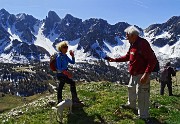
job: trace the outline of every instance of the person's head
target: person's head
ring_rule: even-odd
[[[134,26],[130,26],[128,27],[123,31],[125,31],[127,40],[129,40],[129,43],[134,43],[137,39],[139,36],[140,31]]]
[[[65,54],[67,52],[68,48],[68,42],[66,41],[62,41],[56,45],[56,49],[61,52]]]

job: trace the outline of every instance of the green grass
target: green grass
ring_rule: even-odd
[[[78,94],[81,100],[83,100],[86,106],[82,108],[73,108],[73,115],[67,115],[67,110],[64,111],[63,123],[68,124],[127,124],[145,124],[144,121],[137,118],[137,115],[134,114],[132,110],[126,110],[121,108],[120,105],[127,103],[127,87],[125,86],[109,82],[90,82],[92,83],[78,84],[77,86]],[[180,85],[173,87],[174,91],[173,92],[176,96],[169,97],[167,93],[167,87],[165,90],[165,95],[160,97],[159,92],[159,83],[155,81],[151,81],[151,105],[150,109],[151,121],[153,121],[153,124],[180,124],[180,93],[179,88],[180,90]],[[7,115],[8,111],[0,115],[0,122],[3,124],[58,124],[54,113],[49,106],[44,105],[34,106],[28,106],[20,107],[16,110],[23,110],[24,113],[22,115],[13,117],[11,116],[7,119]],[[39,98],[52,99],[56,100],[56,92],[54,95],[45,93],[47,94],[42,94],[38,96],[33,96],[28,98],[29,102],[36,100]],[[70,90],[68,85],[66,84],[63,91],[64,98],[71,98]],[[39,100],[38,103],[43,103],[43,100]],[[178,80],[179,82],[180,73],[178,73]],[[176,86],[176,81],[172,84]],[[0,99],[0,103],[2,103],[3,99]],[[19,98],[13,98],[18,101]],[[8,104],[13,104],[13,101],[10,103]],[[28,107],[29,109],[25,111]],[[173,81],[175,81],[174,77]],[[19,104],[16,105],[19,106]]]
[[[42,97],[48,95],[45,93],[41,94],[37,94],[33,96],[27,97],[21,97],[7,94],[6,93],[4,97],[0,97],[0,113],[5,112],[3,111],[7,111],[18,106],[22,106],[24,103],[28,103],[33,102],[33,101],[38,99]],[[2,96],[2,93],[1,94]]]
[[[22,104],[21,100],[22,98],[16,96],[8,95],[3,96],[5,97],[0,97],[0,113],[11,109],[17,106],[18,105],[22,105],[21,102]],[[14,104],[15,103],[17,104]]]

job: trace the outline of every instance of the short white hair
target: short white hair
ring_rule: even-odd
[[[140,31],[134,26],[130,26],[128,27],[123,31],[129,35],[134,35],[132,34],[139,35],[140,33]]]

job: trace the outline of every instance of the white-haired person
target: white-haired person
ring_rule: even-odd
[[[72,57],[72,59],[69,58],[66,53],[67,53],[68,49],[68,42],[66,41],[62,41],[56,45],[56,48],[59,52],[57,57],[56,58],[57,77],[58,80],[60,81],[59,84],[57,95],[58,103],[62,101],[63,101],[62,96],[62,91],[65,84],[66,83],[70,85],[70,89],[72,97],[73,104],[77,103],[81,103],[81,102],[78,97],[77,94],[76,88],[75,81],[72,80],[72,75],[68,70],[68,63],[75,64],[75,61],[74,52],[70,50],[69,52]]]
[[[107,57],[107,60],[111,62],[124,62],[129,61],[129,68],[130,78],[128,86],[128,104],[124,105],[121,106],[124,108],[126,108],[136,110],[136,100],[138,100],[138,114],[141,119],[145,119],[149,118],[149,108],[150,100],[149,102],[150,96],[150,81],[149,77],[156,64],[157,60],[153,51],[150,46],[150,45],[147,40],[144,39],[139,36],[140,31],[134,26],[129,26],[129,27],[125,29],[126,37],[130,44],[130,47],[126,55],[119,58],[113,58]]]

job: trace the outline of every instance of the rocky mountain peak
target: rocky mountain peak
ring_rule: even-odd
[[[61,32],[59,36],[59,39],[68,40],[72,40],[80,38],[82,34],[82,19],[76,18],[69,14],[67,14],[61,21],[60,25],[58,26],[60,27],[57,27]],[[56,32],[57,34],[57,31]]]
[[[174,45],[179,39],[180,38],[179,33],[180,35],[180,16],[174,16],[171,18],[166,22],[161,24],[156,24],[150,25],[147,29],[146,27],[145,31],[148,35],[149,36],[151,37],[152,41],[152,42],[155,46],[162,47],[166,45],[167,43],[170,46]],[[158,38],[155,37],[159,36],[158,37]]]
[[[5,9],[1,9],[0,12],[0,25],[2,25],[6,27],[7,27],[7,23],[6,23],[8,19],[9,15],[10,17],[9,11],[8,13]]]
[[[68,27],[76,26],[82,23],[82,19],[77,18],[72,16],[73,15],[68,14],[62,19],[61,24],[62,25],[64,25]]]
[[[26,14],[24,13],[20,13],[16,15],[16,19],[22,21],[20,20],[24,20],[26,18]]]
[[[53,11],[49,11],[48,14],[49,15],[45,18],[53,22],[59,22],[61,20],[60,17],[56,14],[57,13]]]
[[[119,22],[114,25],[109,24],[106,20],[95,18],[91,18],[84,21],[69,14],[68,14],[62,19],[53,11],[49,11],[47,17],[42,21],[37,19],[30,15],[24,13],[16,14],[18,15],[9,14],[5,9],[1,9],[0,12],[0,49],[0,57],[3,57],[3,54],[7,54],[7,55],[12,61],[14,52],[18,52],[20,56],[21,55],[25,56],[24,59],[32,60],[31,58],[39,59],[39,54],[41,54],[41,57],[48,59],[49,55],[55,52],[55,46],[58,42],[62,40],[66,40],[70,42],[70,47],[77,52],[80,59],[79,60],[86,58],[90,59],[91,57],[100,58],[103,53],[113,56],[120,56],[124,54],[128,50],[127,46],[130,45],[125,40],[125,34],[124,30],[131,25],[126,22]],[[154,24],[150,26],[144,30],[137,26],[136,27],[142,32],[142,36],[148,39],[154,48],[160,47],[156,50],[159,52],[177,57],[179,54],[180,27],[180,21],[179,16],[174,16],[164,23],[160,24]],[[42,49],[44,50],[37,51],[37,49]],[[23,50],[19,50],[22,48],[23,46]]]
[[[63,20],[72,21],[76,19],[79,19],[75,17],[70,14],[66,14],[66,15],[63,19]]]
[[[7,12],[4,8],[0,10],[0,14],[1,16],[4,15],[10,15],[8,11]]]
[[[166,23],[169,25],[175,24],[180,22],[180,16],[174,16],[170,18]]]
[[[57,28],[61,20],[59,16],[53,11],[49,11],[48,13],[48,17],[47,15],[46,18],[44,21],[44,27],[43,34],[46,36],[50,35],[50,33],[56,26]],[[59,32],[60,31],[56,32],[59,33]]]

